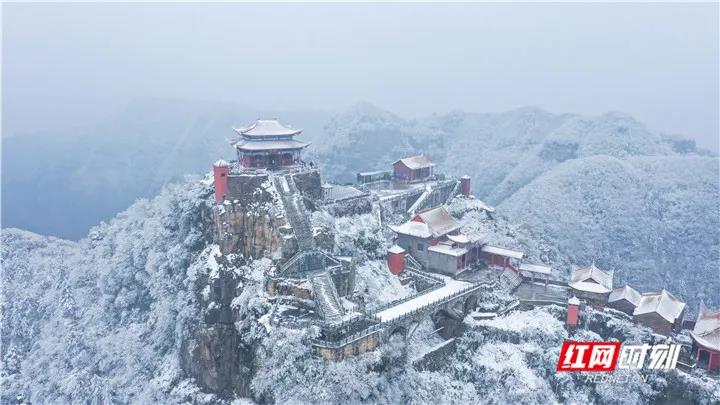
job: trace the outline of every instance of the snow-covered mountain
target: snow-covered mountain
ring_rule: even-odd
[[[694,313],[701,298],[720,306],[720,297],[712,293],[720,288],[720,199],[718,157],[698,149],[691,140],[655,133],[626,114],[614,112],[590,118],[566,114],[557,116],[535,108],[524,108],[501,114],[475,114],[460,112],[418,120],[406,120],[364,104],[360,104],[336,118],[325,128],[329,138],[320,154],[328,176],[349,182],[356,171],[387,167],[398,156],[414,153],[425,153],[438,163],[441,171],[454,175],[471,174],[473,194],[500,207],[499,214],[530,231],[534,238],[558,249],[557,265],[562,274],[568,272],[571,265],[595,261],[600,266],[616,270],[617,282],[628,282],[643,291],[664,288],[676,292],[690,303],[690,312]],[[364,154],[366,145],[377,153],[369,155]]]
[[[335,116],[320,112],[279,112],[282,121],[305,129],[301,139],[311,142],[308,158],[322,165],[324,178],[344,182],[354,180],[356,171],[387,168],[399,156],[423,152],[439,164],[439,170],[454,175],[471,174],[474,195],[502,208],[499,215],[507,215],[512,223],[528,228],[535,239],[560,249],[559,255],[580,265],[594,259],[599,265],[616,269],[619,280],[632,282],[638,289],[667,288],[688,299],[694,312],[700,296],[689,291],[705,292],[706,301],[719,305],[718,298],[706,294],[720,284],[718,228],[718,157],[697,149],[692,141],[655,132],[625,114],[614,112],[595,117],[550,113],[534,108],[523,108],[499,114],[481,114],[458,111],[414,120],[406,119],[367,103],[359,103]],[[162,185],[187,173],[207,170],[209,163],[220,157],[232,158],[226,141],[233,136],[230,126],[263,114],[252,109],[225,104],[169,101],[140,101],[100,126],[73,137],[49,135],[3,138],[3,226],[15,226],[79,239],[97,221],[111,217],[139,197],[151,197]],[[562,260],[560,271],[566,271],[570,263]]]
[[[257,402],[264,403],[558,403],[620,403],[637,404],[678,399],[710,404],[720,400],[720,386],[704,375],[650,370],[620,386],[588,383],[582,374],[554,373],[559,350],[568,333],[563,326],[564,309],[550,307],[524,312],[515,311],[492,320],[465,320],[465,332],[450,344],[439,339],[430,320],[422,323],[408,343],[382,345],[378,350],[338,362],[327,361],[313,354],[308,340],[318,331],[269,321],[286,306],[282,300],[271,300],[263,283],[269,259],[250,260],[234,254],[222,255],[212,242],[209,215],[213,190],[207,181],[192,179],[167,188],[153,200],[141,200],[108,222],[93,228],[87,238],[72,242],[7,228],[2,232],[2,336],[0,380],[3,404],[13,402],[18,396],[33,403],[190,403],[213,404]],[[318,212],[312,223],[329,231],[338,253],[351,254],[364,260],[357,274],[359,291],[369,304],[386,302],[409,293],[372,250],[387,238],[375,215],[364,214],[351,218],[337,218]],[[456,200],[449,208],[462,221],[464,233],[481,232],[508,246],[534,249],[542,244],[530,239],[526,231],[480,209],[481,203]],[[628,342],[650,342],[653,338],[649,330],[635,326],[620,313],[587,311],[589,328],[572,337],[581,340],[619,339]],[[487,293],[480,304],[491,310],[509,298],[501,293]],[[436,355],[422,356],[437,347],[447,347]],[[222,320],[224,311],[230,312],[230,320]],[[533,255],[554,254],[548,250]]]
[[[718,159],[698,156],[635,156],[623,159],[601,155],[564,162],[525,185],[499,205],[499,210],[531,233],[555,246],[569,262],[564,264],[595,262],[604,267],[616,269],[615,284],[628,283],[641,290],[648,291],[665,288],[688,300],[690,313],[696,313],[700,300],[720,306],[720,296],[716,293],[720,287],[720,205],[717,175]]]

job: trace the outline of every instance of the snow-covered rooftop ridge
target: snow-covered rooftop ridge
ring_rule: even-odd
[[[579,306],[580,304],[580,302],[578,298],[574,296],[573,296],[567,300],[569,305],[574,305]]]
[[[637,307],[640,303],[641,299],[641,294],[636,290],[628,285],[624,285],[613,289],[610,295],[608,302],[613,302],[618,301],[624,299],[628,301]]]
[[[448,235],[448,239],[456,243],[462,244],[466,244],[470,242],[470,240],[466,235],[462,234],[457,234],[459,235]]]
[[[218,159],[213,165],[215,167],[229,167],[229,163],[226,161],[222,159]]]
[[[302,129],[294,129],[282,124],[276,119],[258,119],[252,124],[246,127],[238,128],[233,128],[237,133],[246,136],[290,136],[298,134],[302,132]]]
[[[401,247],[395,244],[396,245],[391,246],[388,250],[389,253],[400,254],[405,253],[405,250]]]
[[[713,350],[720,351],[720,310],[713,311],[708,308],[701,301],[698,317],[691,335],[696,341],[700,345]]]
[[[519,268],[519,270],[524,271],[533,272],[531,273],[545,274],[550,275],[552,271],[550,267],[549,266],[539,265],[534,264],[522,263]]]
[[[701,336],[708,334],[715,331],[720,333],[720,309],[714,311],[706,307],[701,301],[698,315],[693,332],[698,335]]]
[[[482,253],[483,252],[501,256],[517,259],[522,259],[524,255],[524,252],[515,251],[510,249],[493,246],[489,245],[486,245],[481,248]]]
[[[641,295],[641,299],[639,304],[633,313],[633,315],[640,315],[655,312],[669,322],[674,323],[682,313],[686,305],[684,302],[674,296],[670,293],[663,289],[657,292],[645,293]]]
[[[468,252],[468,249],[465,248],[455,247],[448,243],[443,243],[441,242],[436,245],[428,247],[428,251],[436,252],[437,253],[446,255],[459,257]]]
[[[614,272],[611,270],[603,270],[597,267],[596,267],[594,263],[589,266],[582,268],[574,268],[571,275],[571,279],[569,286],[576,289],[596,293],[608,293],[612,291],[613,277]]]
[[[435,164],[422,154],[418,155],[399,159],[395,163],[401,162],[410,169],[413,170],[435,166]]]
[[[389,225],[390,229],[397,233],[416,237],[423,238],[429,238],[433,235],[426,223],[415,221],[409,221],[397,226]]]
[[[442,236],[459,229],[461,225],[452,217],[444,207],[441,206],[416,214],[429,228],[434,238],[435,237]]]
[[[270,149],[277,150],[298,149],[308,147],[309,143],[299,141],[294,139],[290,140],[240,140],[233,144],[236,149],[249,151],[260,150],[266,150]]]

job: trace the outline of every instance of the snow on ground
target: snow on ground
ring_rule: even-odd
[[[356,284],[356,289],[365,299],[368,307],[372,307],[403,298],[414,293],[414,289],[410,287],[402,285],[397,277],[390,272],[385,261],[376,260],[367,262],[357,267]]]
[[[508,313],[503,316],[492,319],[478,320],[467,318],[465,323],[477,327],[489,327],[495,330],[514,332],[519,333],[523,336],[536,336],[546,334],[556,334],[560,331],[563,331],[563,323],[543,308],[539,308],[531,311],[513,311]]]

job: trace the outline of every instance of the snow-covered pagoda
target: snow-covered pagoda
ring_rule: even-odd
[[[258,119],[255,123],[243,128],[233,128],[242,138],[232,143],[237,151],[238,161],[243,168],[258,168],[273,169],[302,164],[302,152],[309,144],[293,138],[303,131],[299,129],[293,129],[282,124],[276,119]]]

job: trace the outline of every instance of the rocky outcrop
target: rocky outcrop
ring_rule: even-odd
[[[240,396],[245,397],[251,396],[250,383],[254,375],[255,361],[255,347],[242,337],[236,325],[239,316],[232,306],[233,300],[243,292],[243,282],[235,270],[245,262],[239,258],[236,263],[229,263],[225,255],[208,259],[218,264],[218,270],[201,276],[197,280],[195,286],[195,295],[202,308],[203,322],[198,327],[193,338],[184,342],[181,359],[185,372],[194,378],[204,390],[226,397]]]
[[[253,175],[232,175],[228,177],[229,197],[224,203],[213,207],[213,239],[220,247],[221,252],[225,254],[238,253],[248,257],[270,257],[275,259],[290,258],[296,250],[296,244],[284,215],[283,208],[273,184],[267,174]]]
[[[294,240],[291,235],[286,235],[287,222],[283,216],[264,208],[252,208],[238,202],[227,202],[223,205],[215,207],[213,218],[214,239],[224,254],[237,253],[256,258],[261,257],[284,258],[290,257],[294,252]]]

